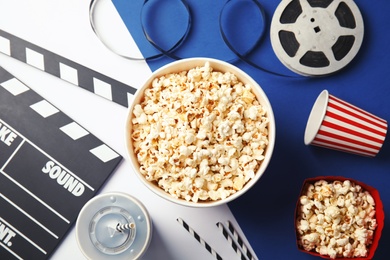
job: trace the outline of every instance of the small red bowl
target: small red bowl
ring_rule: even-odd
[[[298,216],[299,210],[300,197],[306,192],[305,188],[307,184],[313,184],[320,180],[324,180],[328,182],[332,182],[337,180],[342,181],[348,180],[360,186],[365,190],[369,192],[375,201],[375,205],[377,226],[374,232],[374,236],[371,244],[368,249],[368,253],[366,257],[356,257],[352,258],[338,257],[335,259],[340,260],[354,260],[373,259],[376,250],[379,242],[384,225],[384,214],[383,205],[378,191],[374,188],[361,182],[352,179],[339,176],[317,176],[319,177],[310,178],[306,179],[303,184],[301,190],[296,206],[295,211],[295,216],[294,220],[295,230],[297,231],[297,226],[296,221]],[[325,259],[333,259],[326,255],[322,255],[314,251],[305,251],[302,247],[298,242],[299,240],[299,236],[298,232],[296,232],[296,240],[297,246],[299,251],[315,256],[318,256]]]

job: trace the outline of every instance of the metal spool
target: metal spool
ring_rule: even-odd
[[[349,64],[359,51],[363,40],[364,30],[363,18],[357,6],[353,0],[283,0],[278,6],[273,16],[271,24],[271,42],[273,50],[280,61],[288,68],[296,73],[306,76],[321,76],[334,73]]]

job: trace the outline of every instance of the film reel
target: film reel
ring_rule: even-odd
[[[363,19],[357,6],[353,0],[283,0],[277,7],[272,19],[270,32],[271,42],[273,50],[280,61],[288,68],[294,72],[306,76],[322,76],[331,74],[341,69],[351,62],[358,52],[363,41],[364,29]]]

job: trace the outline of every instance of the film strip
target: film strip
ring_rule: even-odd
[[[112,0],[91,0],[89,8],[89,19],[91,27],[93,31],[100,41],[110,50],[114,53],[124,58],[131,60],[151,60],[160,58],[164,55],[173,59],[181,59],[173,53],[186,39],[190,31],[192,23],[192,18],[190,14],[190,10],[187,1],[183,0],[178,0],[178,3],[180,3],[185,11],[187,15],[186,25],[186,29],[171,46],[166,50],[162,48],[153,40],[151,35],[148,31],[144,24],[143,13],[147,11],[144,10],[152,10],[162,8],[158,4],[163,3],[160,1],[144,0],[140,8],[140,13],[141,29],[143,34],[148,42],[154,47],[156,52],[149,55],[145,53],[143,57],[137,55],[133,53],[129,53],[127,46],[125,50],[121,47],[116,46],[115,43],[111,42],[108,36],[102,31],[98,25],[103,15],[99,15],[100,9],[104,8],[107,2]]]
[[[123,106],[128,107],[129,105],[130,96],[136,92],[135,88],[86,67],[31,43],[13,35],[3,30],[0,30],[0,52],[48,73],[107,99]]]
[[[1,232],[0,241],[0,259],[47,259],[75,221],[80,210],[88,200],[92,198],[115,169],[122,159],[120,155],[69,117],[1,67],[0,68],[0,228]]]
[[[219,260],[222,260],[223,258],[207,243],[204,239],[200,237],[200,235],[189,226],[182,218],[178,218],[177,220],[187,231],[189,233],[208,251],[213,257]]]
[[[183,24],[185,28],[168,40],[161,41],[160,37],[168,37],[164,30],[156,30],[161,24],[161,22],[154,26],[150,26],[150,15],[155,15],[154,10],[160,10],[166,3],[162,4],[162,1],[145,0],[135,4],[130,3],[125,4],[120,1],[112,1],[117,7],[123,21],[128,27],[137,42],[140,46],[143,57],[136,52],[131,52],[129,47],[132,43],[123,44],[123,41],[113,41],[114,36],[111,31],[101,24],[109,25],[111,21],[103,22],[108,18],[100,14],[105,4],[112,0],[91,0],[90,4],[89,15],[90,24],[93,31],[99,40],[111,51],[121,57],[131,60],[144,60],[148,61],[157,59],[163,57],[167,57],[175,60],[179,60],[186,57],[182,54],[177,54],[181,47],[185,47],[186,40],[190,38],[189,35],[193,26],[196,25],[192,18],[192,8],[197,5],[191,5],[187,0],[170,1],[171,9],[176,7],[178,13],[186,13],[185,17],[178,22]],[[215,22],[219,23],[219,31],[221,35],[222,41],[234,55],[232,58],[227,58],[226,61],[232,63],[242,61],[257,69],[270,74],[284,77],[295,78],[304,78],[299,75],[293,74],[291,75],[279,73],[271,70],[252,61],[250,57],[260,46],[263,43],[266,30],[266,17],[264,7],[256,0],[238,1],[228,0],[221,5],[219,17]],[[239,8],[244,8],[248,5],[257,12],[255,22],[259,29],[252,35],[250,40],[244,40],[250,43],[244,48],[235,48],[234,39],[242,37],[235,32],[234,36],[228,36],[229,26],[227,21],[232,21],[232,13]],[[239,21],[240,17],[234,16],[234,21]],[[141,32],[141,36],[137,36],[137,29]],[[154,32],[159,31],[164,32],[159,35]],[[137,21],[134,17],[140,18]],[[169,44],[166,42],[173,42]]]
[[[222,18],[227,8],[232,2],[232,0],[227,0],[223,6],[220,13],[219,20],[219,29],[223,40],[227,47],[236,55],[238,59],[244,62],[257,69],[270,74],[283,77],[294,78],[299,78],[294,75],[289,75],[270,70],[252,61],[248,56],[258,47],[259,47],[264,40],[266,20],[265,18],[266,16],[265,11],[263,7],[259,2],[255,0],[250,0],[257,9],[260,15],[261,19],[260,23],[261,27],[260,32],[257,39],[252,47],[245,52],[241,52],[236,49],[225,32],[226,30],[223,25]]]
[[[288,68],[294,72],[306,76],[322,76],[331,74],[343,68],[352,61],[357,54],[363,42],[364,29],[363,18],[357,6],[353,0],[289,0],[280,2],[273,16],[271,24],[271,42],[274,52],[282,63]]]

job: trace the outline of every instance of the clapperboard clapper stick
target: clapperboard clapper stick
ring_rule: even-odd
[[[125,84],[75,62],[22,39],[12,34],[0,29],[0,52],[52,75],[62,79],[73,84],[93,93],[123,106],[128,107],[130,98],[137,90],[133,87]]]
[[[0,246],[0,259],[48,259],[75,221],[81,208],[94,196],[118,165],[122,159],[120,155],[52,104],[0,66]]]

